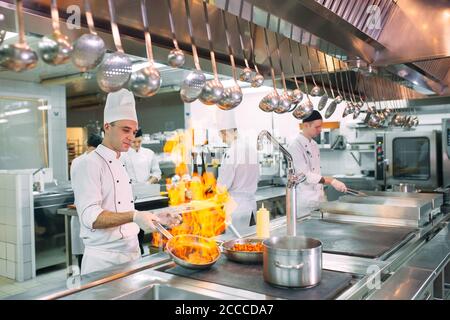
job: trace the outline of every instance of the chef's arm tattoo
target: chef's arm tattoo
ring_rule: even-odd
[[[134,211],[126,212],[120,212],[120,213],[104,210],[97,218],[93,224],[93,229],[104,229],[108,228],[117,227],[127,223],[133,222]]]

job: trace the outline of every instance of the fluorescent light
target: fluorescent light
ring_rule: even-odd
[[[0,118],[0,124],[5,123],[9,122],[8,121],[8,119],[6,119],[2,118],[1,120]]]
[[[25,109],[21,109],[10,111],[6,111],[4,112],[4,116],[9,116],[21,114],[29,112],[31,110],[28,108],[23,108]]]

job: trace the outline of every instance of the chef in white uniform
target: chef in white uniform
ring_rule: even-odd
[[[153,151],[142,146],[142,131],[140,128],[136,134],[135,140],[133,141],[132,146],[127,153],[121,154],[127,171],[133,183],[145,183],[156,184],[161,178],[161,172],[158,160]]]
[[[318,145],[313,139],[318,136],[321,132],[323,120],[321,114],[315,109],[312,114],[307,118],[303,120],[302,130],[291,144],[289,145],[288,150],[293,157],[294,167],[297,173],[303,173],[306,177],[306,181],[297,186],[297,214],[299,218],[310,214],[314,210],[318,209],[319,203],[326,200],[323,188],[323,184],[328,184],[340,192],[346,192],[347,188],[345,184],[331,177],[325,177],[321,175],[320,158],[320,153]]]
[[[135,211],[130,179],[123,164],[119,159],[121,152],[127,152],[131,145],[138,127],[134,96],[131,92],[123,88],[116,92],[108,94],[104,111],[104,127],[105,135],[102,143],[92,152],[85,156],[83,160],[73,169],[72,182],[75,198],[75,203],[80,221],[80,235],[83,240],[85,247],[81,270],[82,275],[136,260],[141,257],[137,236],[140,228],[147,231],[155,231],[154,220],[171,227],[180,223],[181,219],[178,214],[168,211],[158,216],[147,211]]]
[[[257,152],[256,139],[254,139],[254,144],[252,144],[243,137],[238,134],[238,132],[233,111],[226,111],[218,110],[216,114],[219,133],[224,143],[228,144],[229,148],[225,154],[219,169],[217,184],[220,187],[226,187],[230,195],[231,199],[225,205],[225,209],[228,223],[231,216],[231,222],[240,234],[250,231],[250,222],[257,209],[255,195],[257,188],[260,174],[257,158]]]
[[[71,216],[71,235],[72,253],[77,257],[79,267],[81,268],[81,264],[84,251],[84,246],[83,242],[80,237],[80,227],[79,218],[76,216]],[[84,158],[88,154],[96,149],[100,145],[102,141],[102,137],[97,134],[92,134],[88,137],[87,144],[87,149],[84,153],[73,160],[71,164],[71,178],[75,169]]]

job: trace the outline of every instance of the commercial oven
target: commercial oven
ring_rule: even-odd
[[[442,152],[441,131],[436,130],[430,131],[415,131],[391,132],[381,133],[376,135],[376,179],[383,182],[385,186],[393,185],[401,183],[409,183],[414,184],[419,188],[423,190],[433,190],[442,186],[443,181],[442,166]]]

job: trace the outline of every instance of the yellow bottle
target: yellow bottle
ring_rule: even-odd
[[[264,206],[262,203],[262,207],[257,211],[256,216],[256,235],[257,237],[266,238],[270,237],[269,225],[270,221],[270,213]]]

